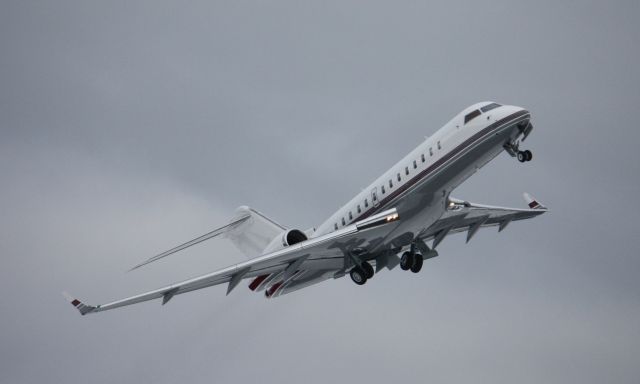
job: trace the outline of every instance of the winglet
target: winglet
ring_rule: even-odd
[[[529,208],[532,209],[546,210],[548,208],[547,207],[541,204],[529,194],[525,192],[523,195],[525,200],[528,204]]]
[[[63,296],[75,307],[77,308],[81,315],[84,315],[94,311],[98,308],[93,306],[87,305],[83,303],[79,300],[72,297],[72,296],[65,292],[62,292]]]

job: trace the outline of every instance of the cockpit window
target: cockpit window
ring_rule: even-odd
[[[464,123],[466,124],[467,123],[473,119],[481,114],[479,110],[474,110],[466,115]]]
[[[484,113],[496,108],[500,107],[501,105],[497,103],[491,103],[481,108],[481,111]]]

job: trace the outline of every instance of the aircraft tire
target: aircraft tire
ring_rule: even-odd
[[[416,254],[414,258],[414,260],[413,264],[410,269],[412,273],[418,273],[422,269],[423,263],[423,258],[421,254]]]
[[[526,150],[524,151],[525,157],[525,161],[531,161],[532,159],[532,152],[530,150]]]
[[[362,266],[364,270],[366,278],[369,279],[373,277],[375,273],[375,272],[371,264],[365,261],[365,262],[362,263]]]
[[[522,163],[526,161],[526,157],[525,152],[521,151],[520,150],[517,154],[517,159]]]
[[[350,272],[350,276],[353,282],[358,285],[362,285],[366,283],[367,279],[365,272],[358,267],[354,267]]]
[[[404,252],[402,256],[400,261],[400,265],[401,269],[406,271],[410,269],[414,263],[414,256],[411,252],[407,251],[408,252]]]

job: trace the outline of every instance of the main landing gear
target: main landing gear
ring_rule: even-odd
[[[366,261],[364,261],[359,264],[361,265],[356,265],[350,272],[350,276],[353,282],[357,284],[357,285],[361,285],[365,284],[368,279],[372,278],[374,274],[374,270],[370,263]]]
[[[523,151],[519,150],[519,146],[520,142],[516,137],[512,137],[510,141],[504,144],[504,148],[512,157],[516,157],[519,161],[523,163],[532,160],[532,152],[529,150],[525,150]],[[531,132],[532,132],[533,126],[528,120],[524,120],[518,124],[518,130],[520,131],[517,136],[523,135],[522,136],[523,143]]]
[[[411,245],[409,249],[402,255],[399,263],[402,270],[410,270],[414,273],[420,272],[422,268],[424,260],[438,256],[437,251],[430,249],[421,239],[416,239]],[[345,255],[349,257],[353,266],[349,273],[352,281],[358,285],[362,285],[374,276],[374,269],[369,262],[361,258],[365,253],[354,251]],[[398,250],[395,250],[391,256],[395,260],[390,269],[397,265],[397,258],[395,255]]]
[[[418,273],[421,269],[423,265],[424,260],[422,254],[415,252],[409,251],[403,252],[400,262],[400,266],[402,270],[410,270],[414,273]]]

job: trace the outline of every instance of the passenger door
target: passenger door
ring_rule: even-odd
[[[373,206],[374,207],[378,207],[380,203],[378,199],[377,188],[378,187],[376,187],[372,189],[371,194],[371,198]]]

